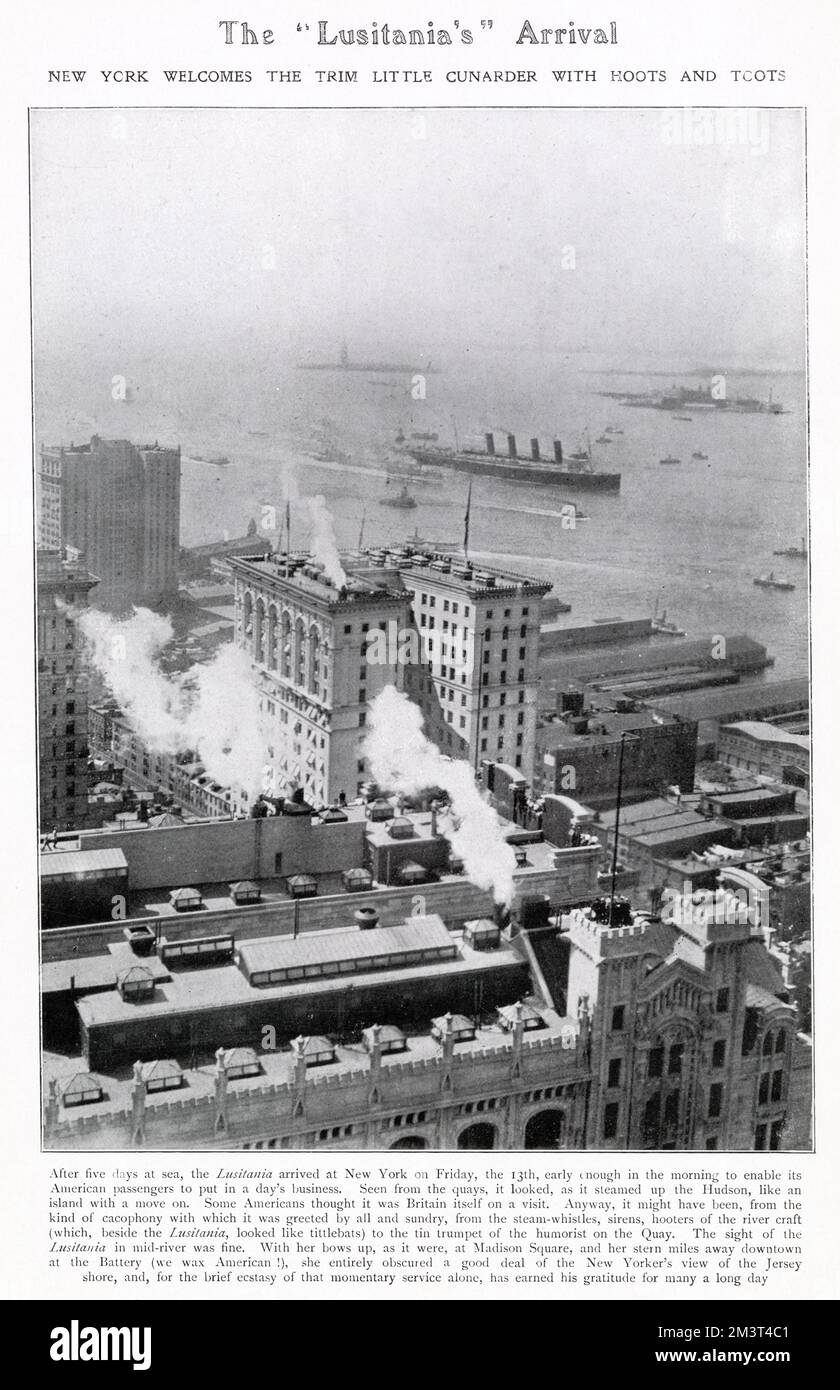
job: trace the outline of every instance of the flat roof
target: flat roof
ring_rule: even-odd
[[[293,1081],[295,1058],[290,1048],[259,1052],[262,1075],[232,1082],[232,1090],[253,1093]],[[130,1106],[133,1081],[130,1067],[122,1067],[117,1073],[90,1072],[103,1089],[103,1100],[85,1107],[85,1114],[116,1114]],[[441,1060],[441,1045],[431,1034],[431,1018],[428,1031],[422,1033],[410,1032],[406,1038],[406,1050],[392,1053],[383,1050],[381,1066],[385,1069],[416,1065],[418,1061]],[[546,1038],[577,1037],[578,1019],[559,1015],[553,1010],[540,1007],[546,1028],[525,1033],[522,1044],[524,1050],[543,1048]],[[353,1043],[336,1045],[334,1061],[320,1068],[318,1073],[340,1075],[370,1069],[370,1056],[364,1040]],[[513,1050],[513,1035],[498,1022],[477,1028],[475,1038],[458,1043],[458,1054],[477,1053],[489,1048]],[[215,1089],[216,1067],[213,1058],[196,1066],[183,1065],[184,1086],[189,1097],[213,1096]],[[82,1058],[47,1051],[43,1056],[45,1083],[56,1077],[62,1085],[80,1072],[88,1074],[87,1062]],[[172,1104],[172,1092],[151,1092],[146,1099],[147,1110]],[[318,1122],[301,1120],[300,1130],[318,1128]],[[565,1055],[571,1067],[575,1066],[575,1051],[572,1047]],[[393,1104],[387,1110],[396,1110],[399,1106]]]
[[[91,873],[122,872],[127,873],[127,861],[123,851],[119,849],[64,850],[57,849],[42,851],[40,855],[40,875],[42,879],[67,875],[83,875]]]
[[[148,1020],[175,1014],[206,1013],[236,1005],[263,1005],[270,1000],[289,1000],[329,994],[345,995],[350,977],[346,975],[255,986],[233,961],[215,966],[210,965],[179,971],[159,984],[153,997],[139,1002],[125,1001],[117,989],[88,995],[76,1003],[81,1021],[88,1027]],[[449,943],[458,947],[457,957],[371,972],[370,985],[380,991],[415,980],[461,975],[465,972],[489,972],[507,969],[528,970],[524,959],[505,944],[492,951],[474,950],[459,937],[447,934]],[[359,931],[356,935],[362,940],[373,933]]]
[[[450,948],[456,943],[439,914],[411,917],[398,926],[310,933],[296,938],[280,938],[242,942],[238,950],[241,964],[250,976],[258,972],[352,960],[362,957],[393,955],[411,951]]]
[[[758,742],[784,745],[810,753],[810,737],[792,733],[771,723],[762,721],[746,720],[723,724],[720,732],[734,731]]]
[[[730,686],[681,695],[670,695],[652,698],[650,704],[657,709],[697,719],[734,718],[740,713],[772,709],[779,705],[792,704],[807,709],[809,700],[809,682],[806,676],[777,681],[736,683]]]

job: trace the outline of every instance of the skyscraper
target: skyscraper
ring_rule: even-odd
[[[87,605],[96,580],[77,560],[68,559],[63,551],[38,549],[37,574],[39,804],[41,830],[76,828],[84,824],[87,809],[88,705],[87,675],[82,668],[76,616],[79,608]]]
[[[96,605],[118,613],[135,604],[154,605],[177,589],[180,497],[180,448],[163,448],[157,444],[137,446],[126,440],[105,440],[94,434],[89,444],[41,448],[39,475],[39,542],[50,549],[71,545],[100,580],[94,599]]]

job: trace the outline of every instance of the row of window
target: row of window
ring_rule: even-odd
[[[471,1115],[475,1113],[482,1113],[495,1111],[503,1102],[497,1098],[490,1098],[473,1102],[469,1102],[457,1107],[456,1115]]]
[[[384,1123],[384,1128],[399,1128],[416,1124],[421,1124],[427,1121],[431,1117],[428,1111],[423,1110],[418,1112],[410,1112],[406,1114],[401,1114],[388,1118]]]

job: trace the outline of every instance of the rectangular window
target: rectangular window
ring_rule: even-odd
[[[669,1048],[668,1063],[668,1075],[677,1075],[681,1073],[684,1048],[684,1044],[674,1044]]]
[[[610,1139],[616,1137],[618,1126],[618,1103],[612,1102],[605,1106],[604,1113],[604,1125],[603,1129],[604,1139]]]
[[[717,1069],[723,1067],[725,1063],[726,1045],[725,1040],[718,1040],[713,1044],[712,1055],[712,1066]]]
[[[613,1007],[611,1019],[611,1030],[614,1032],[621,1031],[624,1026],[625,1007],[622,1005]]]
[[[769,1073],[764,1073],[760,1078],[758,1094],[758,1104],[766,1104],[768,1099],[770,1078]]]
[[[771,1101],[780,1101],[782,1096],[783,1072],[781,1070],[773,1071],[772,1077],[771,1094]]]
[[[719,1118],[722,1108],[723,1088],[721,1083],[713,1083],[710,1087],[709,1094],[708,1118]]]
[[[620,1084],[621,1070],[621,1059],[616,1058],[609,1061],[607,1083],[609,1088],[616,1087]]]
[[[767,1125],[758,1125],[755,1131],[754,1146],[755,1150],[764,1150],[766,1147]]]
[[[722,988],[717,991],[716,998],[715,1007],[716,1013],[726,1013],[729,1009],[729,1000],[730,992],[728,988]]]
[[[772,1123],[770,1129],[770,1137],[769,1148],[774,1151],[778,1150],[780,1146],[781,1136],[784,1121],[779,1120]]]

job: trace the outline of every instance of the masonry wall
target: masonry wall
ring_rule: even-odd
[[[493,895],[462,878],[412,887],[394,887],[361,893],[331,895],[300,900],[298,907],[298,930],[302,932],[351,924],[356,908],[372,905],[379,914],[382,926],[399,924],[414,913],[439,913],[450,927],[459,927],[469,920],[494,915]],[[295,904],[290,901],[176,917],[131,919],[58,929],[42,935],[42,960],[48,961],[95,955],[105,952],[110,943],[124,940],[123,929],[136,919],[146,925],[159,923],[168,940],[182,940],[221,933],[234,933],[238,939],[254,939],[292,932],[295,919]],[[515,874],[515,902],[523,895],[546,892],[553,906],[585,900],[595,894],[599,852],[597,847],[564,852],[560,867],[554,870],[533,870]]]
[[[80,837],[82,849],[119,848],[124,852],[128,866],[130,890],[136,892],[152,889],[308,872],[314,874],[338,872],[363,862],[364,820],[315,824],[307,817],[277,816],[264,818],[195,823],[171,828],[151,828],[121,831],[104,831]],[[279,868],[276,855],[282,856]]]

